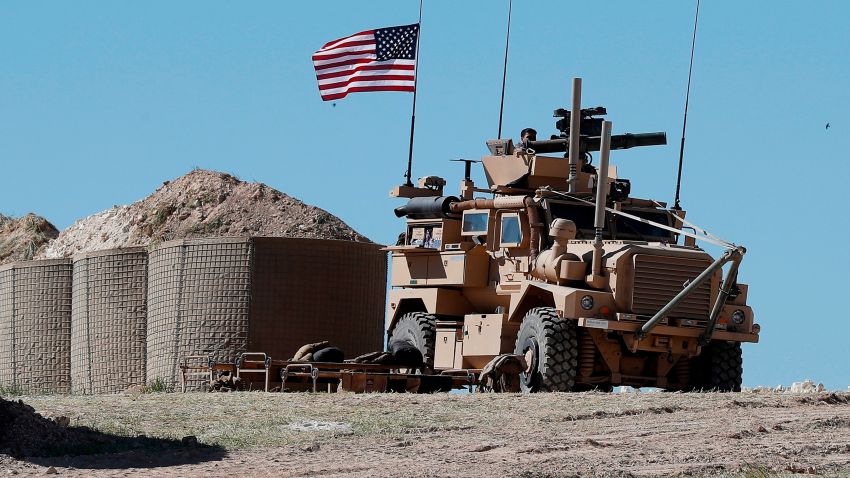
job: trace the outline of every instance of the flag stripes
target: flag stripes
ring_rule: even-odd
[[[320,94],[324,101],[336,100],[355,92],[386,91],[402,91],[413,92],[415,83],[415,43],[418,39],[418,24],[365,31],[329,42],[312,55],[312,60],[316,73]]]

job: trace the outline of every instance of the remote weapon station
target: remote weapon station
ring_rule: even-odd
[[[459,196],[445,196],[442,177],[422,177],[417,184],[396,187],[390,194],[409,201],[394,211],[398,217],[406,217],[406,231],[399,245],[387,248],[391,253],[391,285],[386,318],[389,341],[407,341],[419,349],[431,370],[479,369],[501,353],[523,355],[527,366],[520,379],[524,391],[610,390],[613,386],[658,387],[673,390],[740,390],[742,371],[741,342],[757,342],[760,329],[747,302],[747,286],[735,280],[745,249],[712,236],[685,220],[685,211],[653,200],[630,197],[630,181],[616,177],[616,169],[608,164],[610,150],[667,144],[665,133],[611,135],[611,123],[599,117],[606,114],[604,107],[581,109],[581,79],[573,82],[572,110],[556,109],[558,135],[515,148],[510,140],[488,140],[490,154],[481,158],[489,188],[477,188],[469,176],[472,161],[466,160]],[[717,260],[696,245],[699,238],[726,248]],[[599,163],[593,166],[590,152],[599,151]],[[474,193],[486,193],[487,198],[476,198]]]

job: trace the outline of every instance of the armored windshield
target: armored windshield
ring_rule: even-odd
[[[616,216],[614,223],[603,230],[603,239],[636,240],[655,242],[674,242],[675,238],[673,233],[655,226],[621,216]],[[576,239],[592,239],[594,235],[594,207],[576,202],[552,200],[547,200],[545,207],[549,222],[557,218],[568,219],[574,222],[577,228]],[[672,219],[669,213],[663,210],[650,208],[633,208],[625,207],[623,211],[638,217],[662,224],[672,226]]]

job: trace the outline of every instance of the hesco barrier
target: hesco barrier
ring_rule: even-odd
[[[249,334],[251,351],[269,352],[273,358],[287,359],[293,356],[301,345],[326,340],[341,348],[349,359],[367,352],[383,350],[387,262],[386,255],[377,244],[348,241],[258,237],[253,239],[254,248],[251,315]]]
[[[149,253],[148,284],[147,379],[149,383],[162,381],[165,388],[174,389],[179,382],[179,361],[182,357],[199,354],[210,355],[217,361],[232,361],[240,353],[246,351],[250,300],[251,240],[223,238],[219,239],[196,239],[165,242]]]
[[[57,259],[14,263],[0,267],[0,385],[12,388],[23,393],[70,393],[70,350],[72,263],[70,259]]]
[[[148,286],[147,382],[162,380],[167,388],[172,389],[179,383],[179,359],[189,355],[212,355],[215,360],[232,361],[242,352],[264,352],[276,359],[289,359],[302,344],[328,339],[351,357],[383,348],[383,328],[386,280],[386,258],[379,245],[346,241],[281,238],[197,239],[166,242],[150,252]]]
[[[147,276],[147,251],[143,248],[127,248],[102,251],[75,256],[73,260],[73,287],[71,333],[71,357],[70,368],[72,393],[108,393],[126,390],[130,385],[145,384]]]

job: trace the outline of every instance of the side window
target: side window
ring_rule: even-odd
[[[486,235],[488,231],[489,213],[487,212],[481,212],[465,211],[463,215],[462,224],[462,235],[468,236],[473,235]]]
[[[500,235],[500,245],[503,247],[518,247],[522,242],[522,234],[519,217],[516,215],[506,215],[502,217]]]

